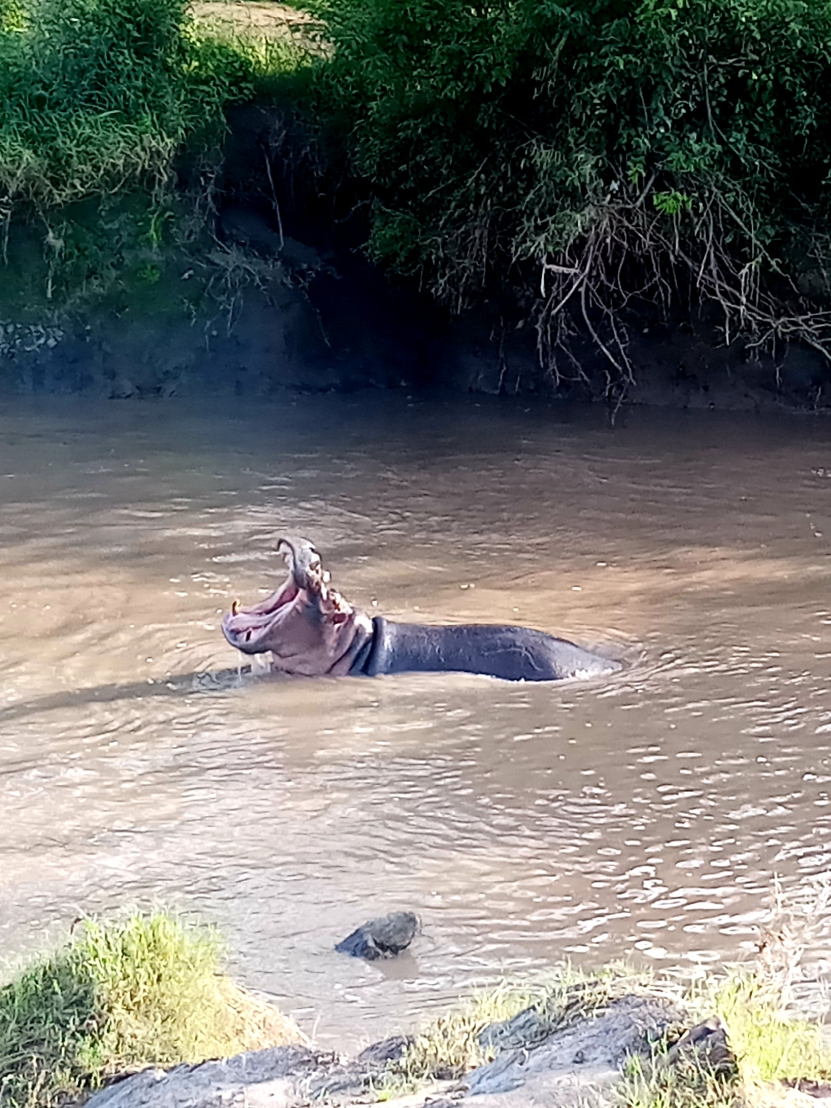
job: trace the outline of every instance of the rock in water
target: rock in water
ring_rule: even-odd
[[[393,957],[409,946],[413,939],[420,929],[420,921],[418,916],[411,912],[393,912],[386,916],[369,921],[334,946],[336,951],[371,961],[384,957]]]

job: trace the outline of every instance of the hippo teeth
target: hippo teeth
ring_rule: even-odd
[[[240,607],[240,603],[238,599],[232,600],[231,611],[231,615],[236,616]]]

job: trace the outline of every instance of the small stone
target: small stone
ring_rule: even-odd
[[[357,1056],[356,1061],[362,1065],[385,1065],[390,1062],[400,1060],[414,1040],[412,1036],[396,1035],[374,1043],[367,1047]]]
[[[371,961],[384,957],[394,957],[409,945],[420,929],[420,921],[418,916],[411,912],[393,912],[386,916],[369,921],[334,946],[336,951]]]

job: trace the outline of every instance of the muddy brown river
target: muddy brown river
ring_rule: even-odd
[[[778,878],[786,891],[807,888],[831,868],[831,423],[807,418],[632,410],[610,425],[603,410],[542,409],[485,400],[456,402],[360,394],[197,408],[178,402],[3,401],[0,424],[0,944],[5,966],[64,935],[77,915],[162,903],[225,928],[234,973],[281,1003],[322,1044],[352,1045],[418,1021],[474,985],[535,973],[563,958],[589,966],[617,958],[681,968],[747,955]],[[237,664],[218,623],[234,596],[252,604],[284,578],[275,540],[285,530],[314,539],[345,596],[366,610],[408,620],[518,622],[610,649],[627,667],[605,682],[514,684],[471,675],[212,681],[209,675]],[[398,961],[371,965],[336,954],[331,945],[363,920],[398,907],[423,917],[423,934]],[[827,931],[819,927],[809,955],[824,958]]]

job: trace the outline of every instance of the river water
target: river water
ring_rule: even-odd
[[[748,955],[778,879],[786,892],[809,888],[831,863],[831,424],[807,418],[632,410],[610,424],[605,412],[358,394],[196,408],[177,402],[4,401],[0,423],[0,950],[8,963],[61,937],[79,914],[163,903],[226,929],[233,972],[282,1003],[321,1044],[357,1045],[397,1028],[411,1029],[431,1010],[476,985],[535,972],[562,958],[590,966],[618,958],[683,968]],[[284,530],[313,538],[343,593],[358,606],[406,620],[517,622],[607,648],[627,665],[606,683],[514,684],[469,675],[415,675],[375,679],[194,680],[237,664],[218,623],[234,597],[251,604],[284,577],[275,542]],[[424,932],[396,962],[372,966],[334,953],[332,945],[363,920],[396,907],[419,911]],[[809,955],[823,959],[828,931],[819,926]]]

